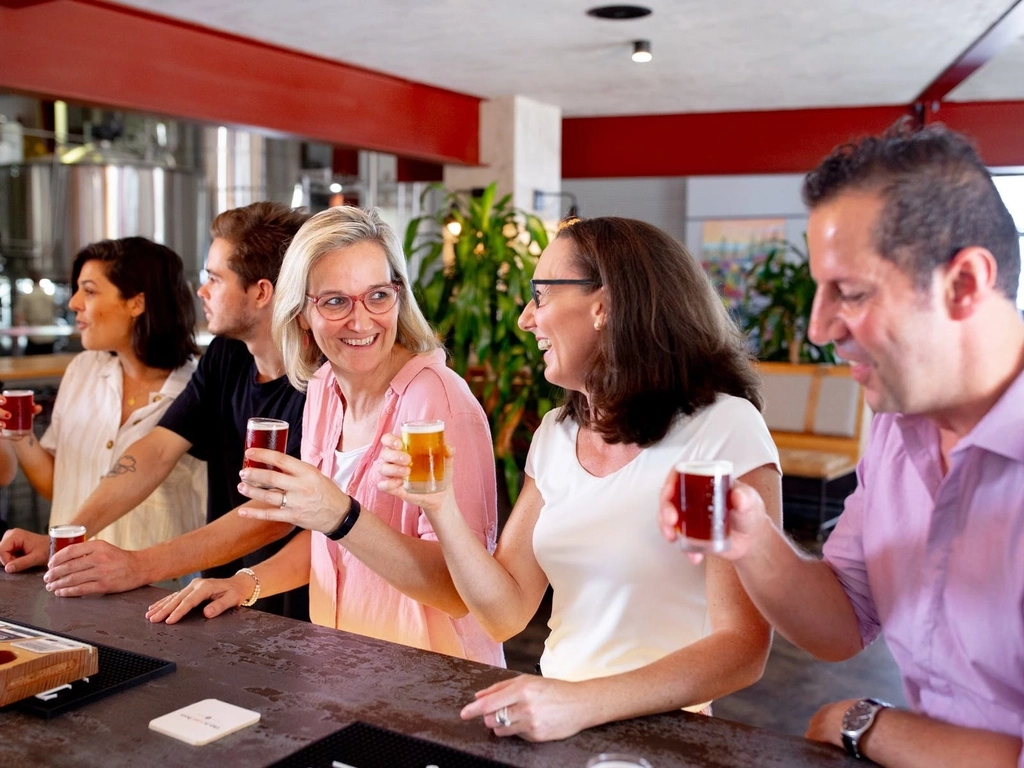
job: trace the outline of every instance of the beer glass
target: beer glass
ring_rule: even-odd
[[[6,423],[2,433],[5,437],[17,437],[32,434],[34,411],[34,392],[30,390],[3,390],[2,394],[6,401],[4,408],[11,413],[11,417]]]
[[[411,474],[404,480],[404,488],[411,493],[432,493],[446,489],[450,481],[450,460],[445,449],[444,432],[444,421],[417,421],[407,422],[402,425],[402,434],[403,450],[412,456]]]
[[[644,758],[635,756],[617,753],[603,753],[591,758],[586,762],[586,768],[652,768],[651,764]]]
[[[49,554],[51,559],[55,553],[73,544],[82,543],[86,540],[86,526],[78,525],[64,524],[49,527],[50,543]]]
[[[288,439],[289,424],[285,421],[267,418],[255,417],[248,419],[245,444],[245,450],[252,448],[262,448],[285,453]],[[266,469],[275,469],[273,466],[245,458],[243,462],[243,468]]]
[[[730,461],[681,461],[674,466],[679,475],[678,492],[674,500],[679,516],[677,528],[681,534],[680,546],[684,551],[705,552],[720,552],[729,549],[729,496],[733,466]]]

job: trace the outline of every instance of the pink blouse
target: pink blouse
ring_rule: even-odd
[[[414,356],[390,383],[371,446],[359,463],[345,491],[360,502],[364,514],[373,514],[404,535],[437,541],[433,528],[422,510],[378,489],[380,438],[385,433],[398,434],[404,421],[442,419],[445,423],[445,440],[455,448],[456,464],[453,481],[457,501],[471,528],[489,551],[494,552],[497,524],[495,470],[493,448],[486,416],[464,380],[446,366],[443,349]],[[402,593],[348,552],[342,545],[315,531],[311,538],[310,613],[314,623],[432,651],[504,667],[502,645],[492,640],[470,614],[457,620]],[[325,364],[309,382],[303,420],[302,458],[329,477],[334,475],[335,451],[340,439],[344,408],[338,384],[329,364]]]

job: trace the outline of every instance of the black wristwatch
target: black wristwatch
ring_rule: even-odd
[[[842,719],[841,726],[842,741],[847,753],[855,758],[859,759],[863,757],[859,750],[860,740],[873,724],[877,714],[881,709],[890,708],[892,705],[880,700],[872,698],[866,698],[855,703],[846,711]]]

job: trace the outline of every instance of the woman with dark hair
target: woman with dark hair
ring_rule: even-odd
[[[541,256],[532,283],[533,299],[522,312],[519,326],[535,335],[544,354],[546,379],[567,391],[566,405],[547,414],[531,443],[524,487],[492,557],[474,541],[451,494],[410,495],[401,488],[410,463],[398,440],[385,435],[381,488],[423,508],[441,544],[456,588],[470,611],[494,639],[503,640],[521,631],[536,611],[549,583],[553,589],[551,629],[540,664],[543,677],[523,676],[486,688],[462,711],[462,718],[480,717],[499,736],[517,734],[531,740],[559,739],[604,722],[680,708],[710,714],[710,700],[754,683],[761,675],[770,645],[770,629],[745,594],[730,563],[715,557],[696,564],[663,539],[658,527],[659,493],[674,464],[683,459],[732,460],[736,477],[757,489],[778,523],[781,491],[777,452],[759,411],[757,381],[742,340],[698,263],[676,241],[653,226],[627,219],[600,218],[568,222]]]
[[[194,371],[198,351],[194,339],[195,307],[180,258],[174,251],[139,236],[93,243],[78,252],[73,263],[70,308],[75,313],[84,351],[71,361],[62,379],[48,429],[38,441],[34,435],[3,440],[3,450],[14,453],[30,483],[40,495],[52,499],[50,525],[68,522],[104,475],[134,472],[131,456],[123,456],[125,449],[153,428]],[[126,549],[142,549],[196,528],[205,522],[206,464],[185,455],[160,487],[128,514],[101,531],[96,537]]]

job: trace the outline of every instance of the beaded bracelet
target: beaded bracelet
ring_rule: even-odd
[[[245,567],[238,570],[235,575],[241,574],[245,574],[251,577],[255,582],[255,588],[250,597],[243,601],[240,605],[243,607],[250,607],[259,599],[261,587],[259,578],[255,572],[250,568]]]

